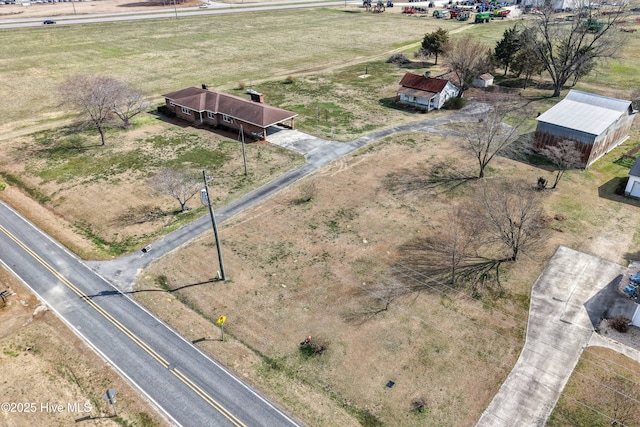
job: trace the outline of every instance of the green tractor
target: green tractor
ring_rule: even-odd
[[[475,23],[487,23],[490,21],[491,17],[489,12],[479,12],[481,13],[476,13],[475,18]]]
[[[587,18],[583,23],[584,27],[586,28],[588,32],[597,33],[601,31],[604,27],[604,22],[600,22],[595,18]]]

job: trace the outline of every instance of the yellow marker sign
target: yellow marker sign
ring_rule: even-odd
[[[226,316],[220,316],[217,321],[218,326],[219,325],[223,325],[226,320]]]

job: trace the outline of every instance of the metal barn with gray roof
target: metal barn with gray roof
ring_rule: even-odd
[[[567,140],[573,141],[582,153],[582,163],[585,168],[589,166],[599,158],[626,140],[636,112],[632,109],[632,102],[576,90],[571,90],[563,100],[537,118],[538,123],[536,129],[534,147],[538,149]]]

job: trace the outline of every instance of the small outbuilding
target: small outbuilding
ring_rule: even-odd
[[[254,91],[248,90],[251,100],[208,89],[206,85],[202,85],[202,88],[192,87],[163,95],[166,103],[161,110],[165,113],[195,124],[239,130],[241,129],[245,135],[265,141],[268,127],[280,124],[293,129],[296,113],[265,104],[263,95]]]
[[[581,166],[586,168],[605,154],[626,140],[636,112],[633,110],[631,101],[623,100],[575,90],[571,90],[563,100],[537,118],[538,122],[534,139],[534,148],[538,149],[557,144],[562,141],[573,141],[581,154]]]
[[[628,196],[640,199],[640,157],[637,157],[632,167],[629,172],[629,176],[627,184],[625,188],[625,195]]]
[[[458,96],[460,90],[448,80],[439,78],[433,78],[410,73],[406,73],[400,82],[400,86],[397,92],[397,104],[408,106],[429,111],[435,109],[440,109],[448,99]]]
[[[472,81],[472,86],[482,88],[488,87],[493,85],[494,80],[494,76],[488,73],[484,73],[476,78]]]

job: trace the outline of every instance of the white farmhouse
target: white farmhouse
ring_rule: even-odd
[[[400,86],[397,92],[397,103],[428,111],[435,109],[440,109],[448,99],[458,96],[460,90],[448,80],[439,78],[433,78],[407,73],[400,82]]]

